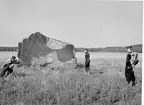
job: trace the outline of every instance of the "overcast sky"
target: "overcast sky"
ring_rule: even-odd
[[[45,35],[53,38],[68,42],[73,44],[77,47],[95,47],[116,46],[122,46],[134,44],[142,44],[142,11],[143,7],[142,2],[135,1],[129,2],[131,1],[114,1],[108,2],[93,0],[0,0],[0,46],[17,46],[17,43],[24,38],[28,37],[31,33],[40,32]]]

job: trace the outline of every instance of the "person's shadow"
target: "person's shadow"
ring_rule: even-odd
[[[78,63],[76,69],[81,69],[85,68],[85,65],[80,63]]]
[[[84,70],[82,71],[86,71],[87,68],[85,68],[85,65],[81,63],[78,63],[76,69],[80,70],[80,71]],[[89,70],[89,74],[94,74],[94,72],[92,71],[90,67],[88,68]]]

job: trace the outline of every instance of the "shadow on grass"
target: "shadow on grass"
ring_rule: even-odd
[[[84,68],[85,65],[83,64],[79,64],[81,63],[77,64],[77,67],[75,68],[79,69]]]

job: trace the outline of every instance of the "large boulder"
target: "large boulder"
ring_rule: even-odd
[[[33,65],[31,66],[39,65],[43,65],[47,64],[49,65],[53,65],[53,67],[60,67],[71,68],[75,68],[76,66],[77,60],[75,56],[75,49],[74,45],[64,42],[48,37],[45,36],[38,32],[32,34],[27,38],[23,39],[23,41],[22,42],[18,44],[18,58],[21,59],[24,65]]]

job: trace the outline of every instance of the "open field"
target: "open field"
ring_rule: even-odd
[[[41,68],[15,67],[13,74],[8,77],[6,81],[0,78],[0,105],[141,105],[142,82],[142,64],[141,53],[140,56],[140,62],[134,70],[136,76],[137,84],[135,87],[131,87],[131,84],[127,85],[125,78],[124,71],[125,65],[125,61],[126,53],[91,53],[91,74],[85,76],[83,53],[77,53],[76,55],[78,59],[78,66],[76,69],[70,70],[61,69],[57,70],[53,70],[49,67]],[[0,67],[4,61],[12,55],[15,55],[15,53],[8,54],[2,53],[6,55],[0,55]]]

